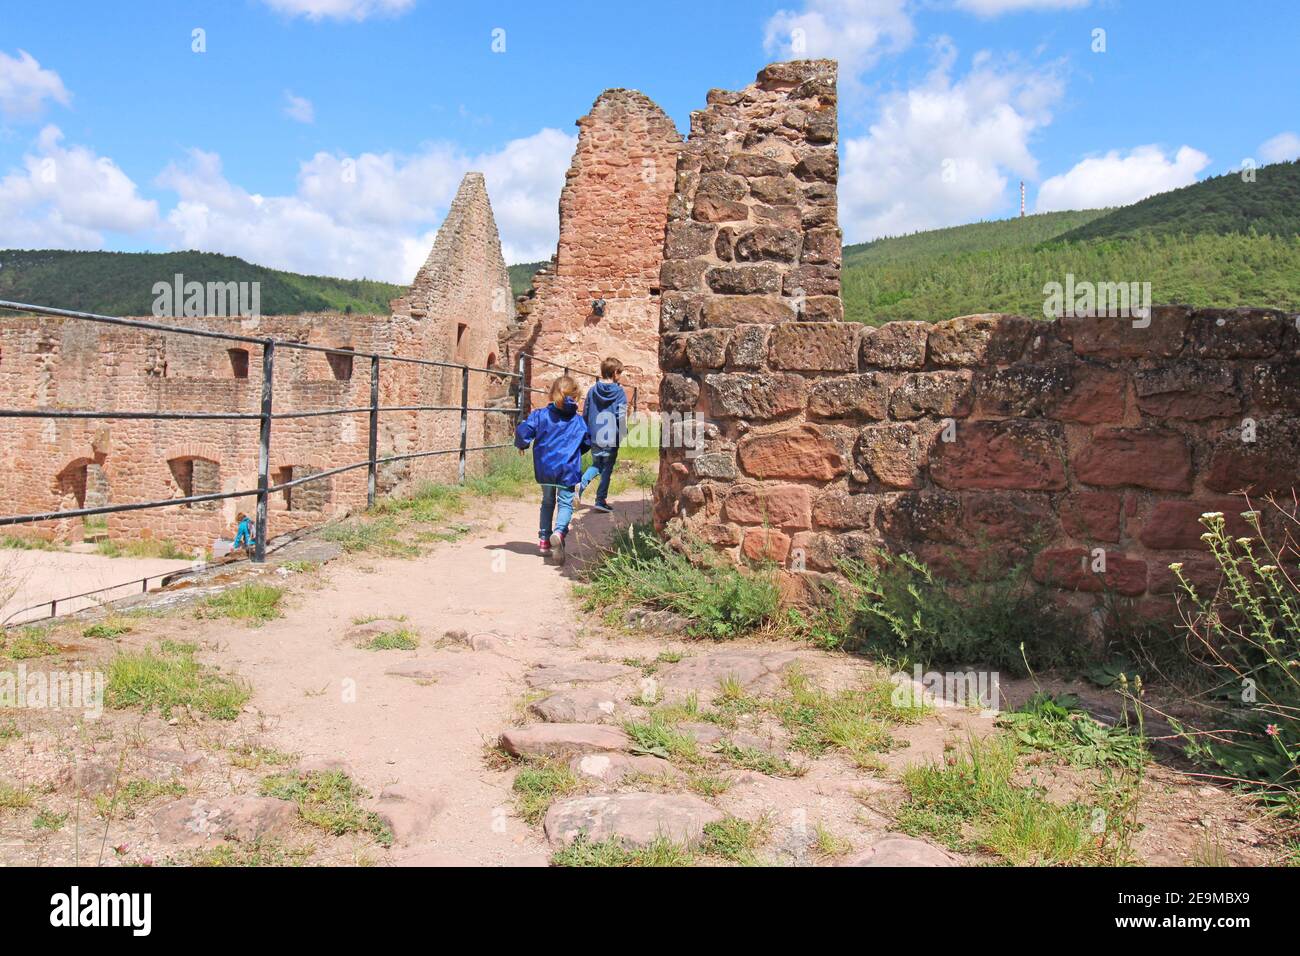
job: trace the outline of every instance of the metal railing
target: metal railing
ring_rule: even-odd
[[[256,496],[256,533],[252,561],[259,563],[265,561],[269,499],[272,494],[362,468],[367,468],[367,505],[375,506],[378,471],[380,465],[449,454],[458,455],[458,481],[465,481],[467,453],[510,447],[511,442],[469,446],[469,412],[511,414],[518,420],[524,404],[524,356],[520,356],[517,372],[419,358],[336,348],[287,340],[180,327],[151,322],[0,300],[0,309],[98,323],[148,331],[260,346],[262,363],[260,403],[258,412],[225,412],[32,409],[0,409],[0,418],[255,421],[259,422],[257,488],[202,494],[150,501],[88,507],[40,513],[0,516],[0,527],[217,501],[232,498]],[[368,412],[368,458],[272,484],[270,475],[271,429],[273,421]],[[370,404],[348,408],[278,411],[273,408],[275,359],[278,349],[294,349],[370,360]],[[460,371],[460,403],[456,405],[379,405],[381,362],[395,362]],[[459,412],[459,442],[456,447],[378,456],[378,435],[380,414],[396,412]],[[514,407],[469,406],[469,377],[472,372],[519,380]]]

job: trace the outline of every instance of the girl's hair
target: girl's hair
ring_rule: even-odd
[[[576,401],[579,395],[579,387],[575,379],[567,375],[563,375],[554,380],[550,389],[549,396],[551,402],[558,408],[562,408],[566,398],[572,398]]]
[[[236,521],[241,521],[247,517],[246,513],[240,512],[236,516]]]

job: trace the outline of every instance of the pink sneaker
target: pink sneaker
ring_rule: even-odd
[[[550,555],[552,548],[549,540],[544,537],[540,537],[538,543],[539,553],[544,556]]]

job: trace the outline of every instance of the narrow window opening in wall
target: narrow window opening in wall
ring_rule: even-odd
[[[661,289],[658,287],[651,287],[649,291],[651,296],[659,296],[661,293]]]
[[[498,357],[496,353],[490,353],[488,356],[485,367],[489,368],[493,368],[497,365]]]
[[[344,381],[351,380],[353,368],[353,355],[349,354],[354,350],[349,346],[338,346],[339,351],[325,353],[335,380]]]
[[[173,458],[168,462],[170,470],[182,497],[220,493],[219,465],[214,461],[198,457]],[[193,503],[185,503],[182,507],[203,510],[214,510],[220,505],[218,500]]]
[[[228,354],[232,373],[234,378],[239,379],[247,379],[249,372],[249,350],[240,348],[230,348]]]
[[[466,364],[467,335],[466,334],[468,327],[467,323],[458,323],[457,327],[455,353],[457,362],[461,364]]]
[[[331,479],[323,479],[293,486],[282,490],[285,511],[325,511],[331,499]],[[273,484],[282,484],[315,474],[323,469],[299,465],[282,467],[276,470]]]
[[[82,458],[69,463],[56,477],[55,489],[61,498],[60,510],[101,507],[110,503],[108,480],[104,470],[99,462],[86,458]]]

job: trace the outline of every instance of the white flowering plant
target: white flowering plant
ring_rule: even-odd
[[[1203,593],[1188,579],[1180,562],[1170,566],[1180,585],[1179,606],[1184,625],[1203,648],[1208,665],[1214,672],[1217,699],[1225,702],[1221,729],[1185,731],[1190,755],[1218,769],[1230,781],[1247,786],[1291,812],[1300,812],[1300,548],[1296,543],[1300,526],[1300,502],[1294,495],[1290,502],[1267,499],[1270,521],[1257,509],[1241,513],[1255,534],[1235,537],[1227,533],[1225,515],[1215,511],[1200,516],[1206,532],[1202,535],[1222,573],[1215,593]]]

